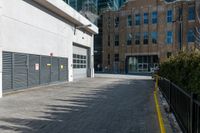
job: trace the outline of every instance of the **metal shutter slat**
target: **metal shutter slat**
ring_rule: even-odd
[[[27,88],[27,80],[28,76],[27,75],[28,72],[27,69],[28,71],[27,66],[27,55],[25,54],[15,53],[14,56],[14,76],[13,74],[14,78],[13,76],[14,80],[14,84],[13,85],[14,89],[23,88]]]
[[[38,63],[40,67],[40,56],[36,55],[29,55],[29,78],[27,79],[29,79],[28,83],[29,87],[30,87],[34,86],[39,85],[40,81],[39,80],[39,76],[40,72],[38,68],[38,70],[36,70],[36,66]]]
[[[12,89],[12,53],[10,52],[3,52],[3,71],[2,76],[3,86],[3,90],[10,89]]]

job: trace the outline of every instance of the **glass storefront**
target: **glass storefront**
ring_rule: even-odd
[[[158,56],[156,55],[149,55],[147,56],[129,56],[128,59],[128,73],[143,72],[151,72],[153,68],[157,67],[158,65]]]

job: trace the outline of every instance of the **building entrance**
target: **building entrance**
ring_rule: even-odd
[[[158,66],[159,61],[158,60],[158,56],[156,55],[151,55],[145,56],[141,55],[139,56],[130,56],[126,58],[128,58],[127,62],[128,60],[127,66],[128,64],[127,69],[128,67],[128,73],[143,72],[151,72],[152,69]]]

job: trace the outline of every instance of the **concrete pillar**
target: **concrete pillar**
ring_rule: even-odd
[[[90,77],[93,78],[94,76],[94,35],[92,35],[91,42],[90,56]]]

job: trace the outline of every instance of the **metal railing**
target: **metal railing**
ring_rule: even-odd
[[[162,93],[169,105],[169,110],[173,112],[181,128],[184,133],[200,133],[200,103],[197,99],[197,95],[193,93],[191,94],[189,94],[179,87],[167,79],[160,77],[159,77],[158,81],[158,85]]]

